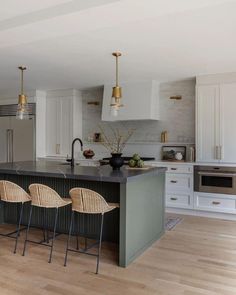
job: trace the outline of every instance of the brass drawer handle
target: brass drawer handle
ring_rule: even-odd
[[[173,180],[169,181],[172,183],[177,183],[177,181]]]
[[[170,199],[173,201],[179,200],[176,198],[172,197]]]
[[[177,168],[171,168],[171,170],[177,170]]]
[[[60,154],[60,144],[56,144],[56,154]]]
[[[213,205],[217,205],[221,204],[221,203],[217,201],[213,201],[212,203]]]

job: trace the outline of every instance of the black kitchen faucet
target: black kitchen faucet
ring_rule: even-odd
[[[83,150],[83,143],[81,139],[79,138],[75,138],[72,142],[71,155],[71,159],[67,159],[68,163],[69,161],[71,165],[71,167],[74,167],[74,160],[75,162],[74,157],[74,146],[76,141],[79,141],[80,142],[81,150],[82,152]]]

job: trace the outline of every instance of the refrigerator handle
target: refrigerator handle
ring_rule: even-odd
[[[13,162],[13,129],[8,129],[6,130],[7,136],[7,162]]]

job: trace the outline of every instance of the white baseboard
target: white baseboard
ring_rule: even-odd
[[[166,213],[171,213],[185,215],[200,216],[202,217],[215,218],[227,220],[235,220],[236,222],[236,216],[235,214],[231,214],[219,213],[203,211],[186,209],[172,208],[168,208],[170,207],[166,208]]]

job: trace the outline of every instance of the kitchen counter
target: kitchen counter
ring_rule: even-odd
[[[130,263],[154,242],[160,238],[164,232],[164,222],[165,202],[164,198],[165,184],[165,174],[166,168],[159,168],[155,167],[148,170],[128,170],[125,166],[119,171],[113,171],[110,166],[94,167],[88,167],[76,166],[72,168],[68,165],[63,165],[60,163],[52,161],[38,161],[34,162],[26,162],[4,163],[0,164],[0,179],[11,181],[19,185],[27,191],[30,183],[41,183],[49,186],[54,189],[63,197],[68,197],[70,189],[74,187],[81,187],[88,188],[97,192],[103,196],[107,202],[118,203],[120,208],[105,214],[103,239],[109,241],[119,244],[119,265],[125,267]],[[86,236],[92,239],[96,239],[99,232],[99,224],[96,214],[88,217],[88,222],[84,223],[83,216],[79,216],[78,222],[75,228],[75,233],[83,236],[86,232]],[[18,207],[13,204],[5,203],[4,206],[0,206],[0,218],[1,222],[10,223],[17,223]],[[60,216],[57,231],[63,233],[68,233],[71,213],[71,208],[68,206],[64,208],[60,208]],[[34,208],[34,213],[32,217],[32,225],[41,228],[44,222],[41,208]],[[29,212],[29,204],[25,204],[24,209],[23,224],[26,226]],[[53,222],[53,212],[47,210],[47,220]]]
[[[226,163],[220,162],[222,163],[212,162],[194,162],[184,161],[186,162],[178,161],[168,161],[160,160],[157,160],[153,161],[149,161],[145,163],[148,165],[150,165],[158,167],[164,167],[172,165],[177,165],[194,166],[217,166],[222,167],[220,166],[231,167],[236,167],[236,163]]]
[[[195,165],[196,163],[197,162],[183,161],[171,161],[159,160],[155,160],[153,161],[149,161],[145,163],[148,165],[159,165],[163,167],[165,167],[167,165]]]
[[[144,176],[151,175],[149,176],[156,175],[159,173],[165,172],[166,169],[163,167],[153,167],[147,170],[131,170],[127,167],[123,167],[120,171],[113,171],[109,165],[96,167],[91,167],[76,165],[73,168],[68,164],[60,162],[50,161],[25,161],[27,162],[4,163],[0,163],[0,173],[4,173],[22,175],[40,176],[44,176],[60,178],[75,179],[97,181],[103,181],[117,183],[124,183],[135,180]]]

